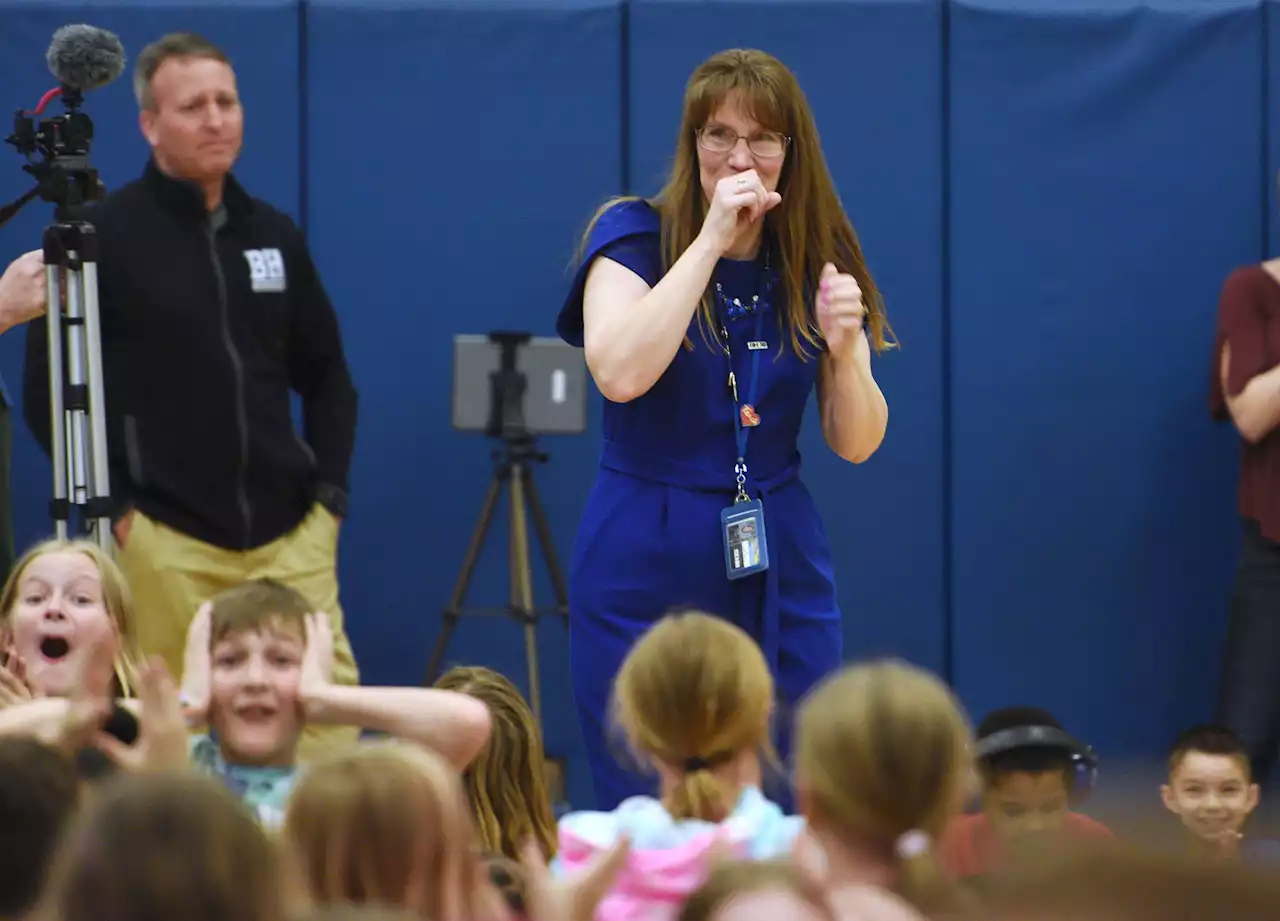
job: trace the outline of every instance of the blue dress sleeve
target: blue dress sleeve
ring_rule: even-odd
[[[581,348],[584,343],[583,318],[583,294],[588,270],[597,257],[604,256],[630,269],[653,287],[662,275],[660,244],[660,218],[658,212],[644,200],[628,200],[616,204],[599,217],[588,238],[581,262],[573,279],[570,291],[560,310],[556,323],[557,334],[570,345]]]

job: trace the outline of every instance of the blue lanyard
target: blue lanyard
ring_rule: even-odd
[[[759,361],[761,352],[765,349],[758,347],[751,349],[751,371],[747,386],[745,403],[739,402],[737,383],[733,367],[729,334],[726,325],[722,323],[721,330],[724,352],[729,371],[728,381],[732,391],[734,407],[734,418],[737,446],[737,456],[735,471],[738,490],[735,503],[749,500],[745,490],[746,475],[747,469],[745,459],[747,443],[752,426],[742,424],[744,411],[756,412],[755,405],[759,376]],[[756,322],[752,342],[759,343],[763,332],[765,304],[756,304]]]

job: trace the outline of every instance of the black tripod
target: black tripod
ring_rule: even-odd
[[[502,442],[493,452],[494,472],[448,605],[442,613],[442,626],[427,669],[426,684],[431,685],[438,677],[440,665],[458,620],[466,616],[505,616],[523,623],[531,705],[535,720],[542,725],[536,625],[542,613],[534,608],[528,522],[531,517],[556,598],[556,612],[568,629],[568,591],[559,566],[546,516],[533,478],[532,464],[548,462],[549,456],[537,448],[535,436],[526,429],[523,404],[528,379],[516,367],[516,349],[531,337],[526,333],[493,332],[489,338],[501,347],[499,369],[490,375],[490,413],[486,434]],[[462,606],[492,522],[501,492],[510,485],[509,515],[509,561],[510,603],[504,608],[466,608]]]

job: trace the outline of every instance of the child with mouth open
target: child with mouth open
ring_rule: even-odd
[[[314,612],[296,591],[269,580],[250,581],[222,594],[200,608],[190,630],[180,699],[159,661],[144,669],[132,651],[129,590],[115,564],[91,543],[51,541],[34,547],[18,562],[0,595],[0,641],[9,654],[0,675],[0,735],[32,735],[66,747],[92,746],[127,770],[147,768],[148,724],[162,726],[160,713],[149,721],[133,692],[145,683],[157,708],[184,712],[189,725],[208,728],[190,735],[189,752],[193,766],[223,778],[269,825],[279,822],[297,770],[296,750],[303,729],[308,723],[352,726],[429,746],[461,770],[484,748],[490,728],[489,710],[480,702],[460,693],[421,688],[339,686],[331,683],[332,631],[324,614]],[[112,732],[112,713],[135,716],[132,732]]]
[[[16,562],[0,594],[0,654],[4,659],[0,672],[0,707],[37,698],[64,698],[73,692],[93,646],[108,636],[115,636],[120,651],[115,663],[113,695],[119,698],[131,697],[137,686],[141,660],[133,643],[133,609],[126,581],[117,566],[99,547],[89,541],[51,540],[35,544]]]

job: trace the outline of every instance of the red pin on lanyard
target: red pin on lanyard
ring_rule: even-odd
[[[759,425],[760,421],[760,416],[751,404],[743,404],[740,410],[741,423],[745,427],[753,427]]]

